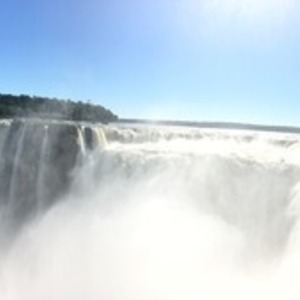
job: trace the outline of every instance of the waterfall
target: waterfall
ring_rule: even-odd
[[[39,167],[37,181],[36,195],[37,203],[37,211],[40,211],[39,212],[43,210],[45,206],[45,202],[47,198],[46,193],[45,185],[47,184],[46,179],[46,171],[48,160],[47,154],[49,146],[49,139],[48,135],[49,135],[48,125],[44,125],[44,131],[42,141],[40,154],[39,163],[38,162]]]
[[[2,122],[0,122],[0,172],[2,173],[4,166],[5,162],[4,157],[4,150],[5,142],[9,133],[10,123],[11,122],[6,121]]]
[[[296,134],[163,126],[78,124],[65,122],[21,121],[0,127],[0,147],[3,139],[1,182],[1,212],[9,207],[12,212],[9,216],[13,220],[1,228],[0,242],[4,245],[7,239],[12,241],[0,251],[0,298],[6,300],[32,299],[175,299],[274,299],[299,298],[298,283],[300,272],[300,232],[299,228],[300,196],[300,136]],[[27,172],[15,173],[20,167]],[[13,232],[8,228],[18,223]],[[8,181],[13,192],[7,191]],[[15,204],[19,209],[10,206]]]
[[[15,235],[10,230],[17,231],[31,218],[48,207],[63,195],[67,191],[71,181],[71,170],[74,168],[80,149],[77,142],[79,138],[76,124],[60,123],[52,123],[46,124],[41,121],[31,120],[17,120],[9,123],[4,129],[0,127],[0,136],[4,135],[1,159],[0,178],[1,176],[0,187],[1,226],[0,232],[2,236],[7,229],[13,237]],[[5,129],[5,133],[1,131]]]
[[[16,152],[13,164],[13,167],[11,177],[9,195],[9,204],[13,206],[16,205],[15,202],[18,199],[14,199],[16,198],[16,190],[18,189],[19,181],[18,183],[19,177],[19,171],[21,164],[21,158],[24,147],[24,141],[27,127],[25,123],[25,126],[20,129],[20,133],[17,142]]]
[[[99,127],[94,127],[96,128],[92,128],[93,133],[95,142],[95,146],[93,147],[97,148],[101,147],[104,148],[107,144],[107,142],[105,134],[103,128]]]
[[[86,154],[86,147],[83,135],[83,133],[82,133],[85,129],[84,125],[83,127],[78,128],[78,141],[80,149],[82,156],[85,156]]]

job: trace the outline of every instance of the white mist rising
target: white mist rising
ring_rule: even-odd
[[[181,128],[107,128],[105,129],[107,141],[105,148],[100,147],[93,152],[86,152],[84,157],[73,171],[73,180],[70,192],[42,216],[26,225],[9,250],[1,255],[0,276],[0,298],[4,300],[49,300],[114,299],[118,300],[191,299],[298,299],[300,295],[297,284],[300,273],[300,233],[298,228],[300,157],[300,137],[293,135],[235,132]]]

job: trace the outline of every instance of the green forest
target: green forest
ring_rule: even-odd
[[[7,94],[0,94],[0,118],[34,118],[53,119],[66,120],[83,121],[107,123],[115,121],[119,118],[109,110],[100,105],[94,105],[89,102],[85,103],[81,101],[76,102],[71,100],[49,99],[51,98],[23,95],[19,95],[19,96]]]

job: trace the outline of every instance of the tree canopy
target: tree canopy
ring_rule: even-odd
[[[109,110],[100,105],[94,105],[89,102],[85,103],[81,101],[76,102],[71,100],[51,99],[50,98],[24,95],[19,95],[19,96],[7,94],[0,94],[0,118],[8,118],[23,117],[21,118],[31,117],[51,119],[56,119],[80,121],[99,122],[106,123],[115,121],[119,118]]]

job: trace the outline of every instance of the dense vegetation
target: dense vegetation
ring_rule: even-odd
[[[25,95],[18,96],[6,94],[0,94],[0,118],[31,117],[66,120],[83,121],[108,123],[117,120],[117,116],[115,115],[109,110],[100,105],[94,105],[90,103],[76,102],[68,100],[61,100],[42,97],[32,97]]]

